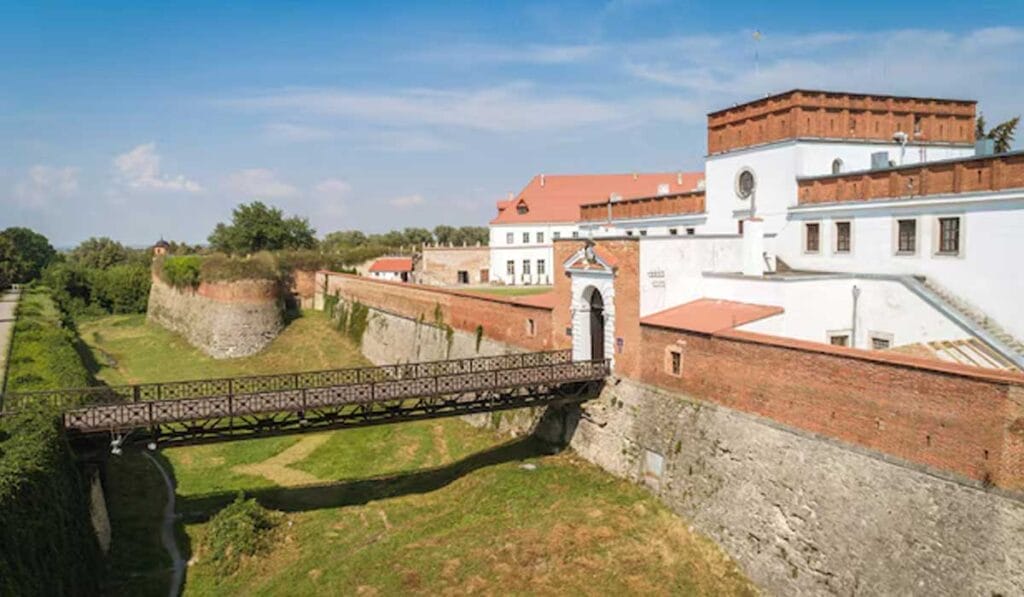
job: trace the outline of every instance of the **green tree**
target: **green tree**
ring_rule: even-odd
[[[14,244],[8,237],[0,234],[0,290],[6,289],[16,280],[17,273],[20,268],[17,255]]]
[[[976,123],[976,139],[988,138],[994,140],[994,151],[997,153],[1005,153],[1011,151],[1015,136],[1015,132],[1020,120],[1020,115],[1012,118],[990,129],[986,130],[986,122],[982,113],[978,115]]]
[[[131,251],[118,242],[106,237],[97,238],[93,237],[84,241],[71,251],[70,260],[83,267],[95,269],[106,269],[112,266],[128,262],[132,256]]]
[[[454,227],[446,225],[437,225],[433,231],[436,242],[443,245],[448,244],[453,242],[453,237],[456,232]]]
[[[105,311],[116,314],[125,313],[138,313],[146,311],[151,280],[150,268],[136,264],[114,266],[108,269],[93,272],[91,293],[93,302]]]
[[[296,216],[285,218],[282,211],[257,201],[250,204],[242,204],[233,210],[233,215],[231,224],[218,223],[208,239],[212,249],[231,254],[249,254],[265,250],[273,251],[287,249],[308,249],[316,247],[315,230],[310,227],[307,219]]]
[[[338,231],[332,232],[326,235],[321,243],[321,248],[326,252],[336,252],[341,250],[365,245],[368,241],[367,236],[362,232],[358,230],[350,230],[346,231]]]
[[[22,227],[11,227],[0,232],[0,236],[6,237],[13,245],[16,256],[17,270],[14,275],[13,283],[25,283],[38,278],[44,269],[56,256],[56,252],[46,237],[32,230]]]
[[[405,228],[402,233],[404,239],[402,244],[415,247],[433,242],[433,234],[428,230],[424,228],[414,228]]]

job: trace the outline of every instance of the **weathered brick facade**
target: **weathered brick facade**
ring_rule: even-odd
[[[478,325],[487,338],[517,346],[527,350],[548,350],[567,347],[566,339],[557,344],[552,331],[552,308],[526,304],[507,298],[468,294],[440,288],[377,280],[356,276],[322,271],[317,274],[318,288],[326,288],[328,295],[338,295],[347,300],[360,302],[373,308],[411,319],[437,325],[448,325],[457,330],[476,333]]]
[[[580,221],[587,222],[659,217],[688,214],[697,214],[705,212],[705,193],[701,191],[690,192],[632,199],[622,199],[614,201],[606,201],[582,205],[580,209]]]
[[[969,144],[974,143],[974,122],[976,105],[975,101],[867,95],[801,90],[795,90],[708,114],[708,153],[712,154],[770,142],[796,138],[820,138],[891,142],[893,132],[902,131],[910,135],[911,141]]]
[[[422,249],[421,256],[414,268],[414,279],[417,283],[430,285],[453,286],[460,284],[487,284],[490,280],[490,250],[487,246],[461,247],[427,246]],[[466,278],[460,281],[460,272],[464,272]]]
[[[994,191],[1024,188],[1024,153],[998,155],[952,160],[875,171],[798,179],[798,201],[801,205],[819,203],[897,198],[910,198],[928,195]]]

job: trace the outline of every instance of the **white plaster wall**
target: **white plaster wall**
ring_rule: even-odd
[[[1016,261],[1024,252],[1024,190],[1002,195],[1003,201],[970,202],[964,197],[922,201],[868,202],[795,211],[776,240],[775,251],[793,268],[828,271],[922,275],[934,281],[997,322],[1018,339],[1024,338],[1024,310],[1020,307],[1024,292],[1024,272]],[[962,215],[961,255],[957,257],[934,254],[938,215]],[[896,255],[894,228],[898,218],[916,218],[918,244],[916,254],[908,256]],[[852,220],[852,249],[849,255],[834,254],[834,224],[836,220]],[[817,254],[804,253],[803,228],[807,221],[821,222],[821,251]]]
[[[372,278],[377,279],[389,281],[401,281],[401,274],[397,272],[371,272],[370,275]]]
[[[751,200],[740,200],[735,191],[735,179],[742,168],[750,168],[754,172],[757,184],[754,199],[756,215],[764,219],[767,233],[776,232],[786,225],[786,208],[797,205],[797,177],[824,175],[832,173],[832,163],[837,157],[844,162],[843,171],[868,170],[871,165],[871,153],[886,151],[897,164],[908,164],[960,157],[973,155],[973,148],[950,146],[922,146],[908,145],[902,153],[899,144],[840,142],[805,140],[795,140],[786,142],[734,151],[709,157],[706,162],[706,183],[708,222],[705,231],[711,233],[737,232],[736,212],[751,209]]]
[[[709,271],[722,272],[739,272],[742,266],[742,238],[738,236],[717,237],[697,236],[680,236],[676,237],[646,238],[640,242],[640,313],[641,317],[700,298],[705,295],[704,278],[702,274]]]
[[[851,330],[853,326],[853,286],[861,289],[858,301],[855,347],[869,348],[871,332],[892,335],[892,346],[942,340],[968,339],[969,334],[898,281],[859,278],[817,279],[782,281],[770,278],[706,277],[704,284],[706,297],[783,307],[785,313],[743,326],[739,329],[816,342],[827,342],[829,331]]]
[[[551,284],[553,279],[553,242],[556,231],[562,239],[572,238],[574,233],[579,234],[579,227],[573,223],[564,223],[550,224],[541,223],[529,225],[490,225],[490,280],[510,285],[535,284]],[[530,259],[531,274],[527,281],[522,274],[522,264],[524,259]],[[507,273],[507,260],[515,261],[515,277],[508,277]],[[537,260],[545,260],[546,273],[538,277]],[[529,233],[530,243],[523,243],[523,235],[525,231]],[[537,243],[538,233],[543,233],[544,242]],[[509,232],[513,235],[511,244],[507,241]]]
[[[604,342],[605,358],[611,359],[614,368],[615,304],[614,277],[611,273],[595,272],[581,272],[573,271],[572,276],[572,347],[574,360],[589,360],[591,356],[590,335],[590,314],[589,295],[584,292],[591,287],[596,288],[601,294],[604,305]]]

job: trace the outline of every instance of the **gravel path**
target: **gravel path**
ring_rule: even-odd
[[[6,363],[9,352],[9,346],[13,331],[15,320],[15,310],[19,297],[19,293],[14,291],[6,291],[0,298],[0,391],[5,387]]]

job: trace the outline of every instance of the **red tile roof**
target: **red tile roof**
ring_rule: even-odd
[[[641,324],[651,325],[711,334],[769,317],[783,312],[782,307],[737,302],[725,300],[703,298],[650,315],[641,319]]]
[[[580,221],[580,205],[606,200],[614,193],[625,199],[656,196],[660,185],[668,185],[668,193],[677,193],[695,190],[704,177],[703,172],[666,172],[661,173],[574,175],[536,175],[515,198],[497,202],[498,214],[490,223],[500,224],[564,222],[568,223]],[[520,214],[517,209],[521,202],[527,207],[526,213]]]
[[[369,272],[411,272],[413,268],[412,257],[384,257],[376,260],[369,268]]]

